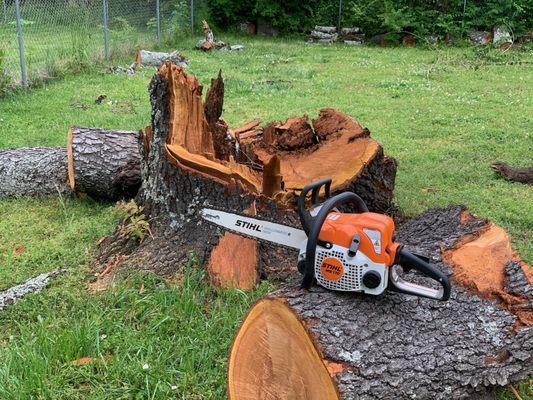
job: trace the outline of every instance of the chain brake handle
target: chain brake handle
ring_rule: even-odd
[[[426,258],[409,252],[402,247],[397,250],[395,263],[401,266],[406,270],[414,270],[419,272],[423,275],[432,279],[441,285],[439,290],[427,287],[403,280],[399,273],[392,266],[389,275],[389,289],[399,292],[437,300],[445,301],[449,300],[451,288],[448,277],[442,272],[430,264]]]
[[[311,190],[311,207],[317,206],[319,199],[319,194],[322,187],[324,187],[325,196],[326,200],[330,198],[331,192],[330,194],[332,180],[331,178],[327,178],[309,184],[304,187],[301,192],[297,200],[297,209],[301,224],[306,234],[308,235],[313,222],[313,217],[309,211],[309,210],[305,208],[305,203],[307,195]]]

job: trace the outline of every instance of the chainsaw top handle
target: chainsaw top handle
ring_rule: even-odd
[[[319,194],[322,187],[324,187],[325,196],[326,200],[330,198],[331,192],[331,188],[332,178],[326,178],[306,185],[302,190],[297,201],[297,209],[302,226],[305,232],[308,236],[315,219],[311,214],[309,210],[304,207],[307,195],[311,190],[311,208],[317,207],[319,200]],[[362,199],[358,195],[356,200],[353,201],[357,208],[357,212],[368,212],[368,208]],[[335,207],[334,205],[331,209]]]
[[[305,194],[310,190],[308,187],[313,188],[312,184],[303,189],[298,202],[298,209],[303,226],[308,236],[308,240],[306,246],[305,264],[304,275],[302,282],[302,287],[309,289],[313,282],[315,276],[314,271],[316,248],[319,243],[319,236],[321,229],[329,213],[336,207],[343,204],[350,203],[354,204],[357,208],[357,212],[368,212],[368,208],[364,202],[359,196],[352,192],[344,192],[326,200],[322,205],[316,216],[312,217],[309,212],[302,206],[305,199]],[[320,243],[327,248],[332,243]],[[305,211],[308,214],[304,214],[301,210]],[[314,184],[318,185],[322,180]],[[331,185],[331,180],[328,181]],[[320,187],[318,186],[317,193]],[[310,224],[307,226],[306,230],[306,224]]]
[[[396,270],[392,266],[389,276],[389,289],[399,292],[437,300],[445,301],[449,300],[451,288],[449,280],[447,276],[420,257],[407,251],[402,247],[397,251],[395,263],[401,266],[421,272],[425,276],[429,277],[438,282],[442,287],[438,290],[423,286],[403,280]]]

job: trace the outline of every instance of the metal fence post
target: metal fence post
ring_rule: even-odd
[[[160,45],[161,43],[161,34],[160,7],[160,0],[156,0],[156,9],[157,27],[157,44]]]
[[[21,70],[21,77],[24,88],[28,87],[27,75],[26,70],[26,62],[23,44],[23,40],[22,27],[20,9],[20,0],[15,0],[18,35],[18,43],[20,60]]]
[[[109,60],[109,48],[108,27],[108,17],[107,0],[103,0],[103,5],[102,3],[103,10],[104,38],[104,56],[106,60]]]

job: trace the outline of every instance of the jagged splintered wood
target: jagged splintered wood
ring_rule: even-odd
[[[291,398],[298,399],[349,399],[368,400],[427,399],[438,400],[461,399],[494,399],[495,387],[531,377],[533,372],[533,272],[512,251],[508,236],[501,228],[471,215],[458,206],[428,211],[400,226],[398,230],[398,240],[417,253],[430,255],[434,264],[451,276],[453,283],[451,299],[446,303],[390,292],[378,297],[360,294],[344,294],[314,287],[309,291],[300,288],[298,284],[289,284],[257,302],[244,319],[232,346],[228,366],[228,391],[230,400]],[[428,286],[424,279],[413,275],[407,278]]]
[[[302,186],[322,178],[333,177],[332,193],[353,190],[361,196],[372,210],[386,211],[391,208],[396,165],[395,160],[384,156],[382,148],[355,119],[333,109],[321,110],[317,119],[310,121],[307,116],[288,119],[285,123],[274,122],[260,128],[260,121],[256,120],[232,131],[221,118],[224,98],[224,84],[221,73],[212,82],[203,101],[202,96],[203,89],[196,79],[177,66],[168,63],[161,67],[150,83],[152,124],[145,129],[141,139],[142,185],[137,200],[147,213],[155,239],[148,238],[140,245],[114,235],[101,244],[97,258],[97,267],[101,268],[118,254],[126,255],[124,262],[130,266],[149,269],[166,274],[175,273],[192,252],[206,260],[208,276],[216,285],[252,288],[259,279],[269,276],[276,279],[284,279],[296,271],[295,252],[223,232],[204,221],[198,212],[204,207],[214,207],[231,212],[248,213],[299,227],[294,200]]]

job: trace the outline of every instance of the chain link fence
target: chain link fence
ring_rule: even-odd
[[[140,48],[153,49],[164,40],[167,40],[179,31],[189,31],[194,23],[194,0],[0,0],[0,74],[13,84],[22,84],[23,86],[81,68],[105,60],[133,60],[133,53]]]

